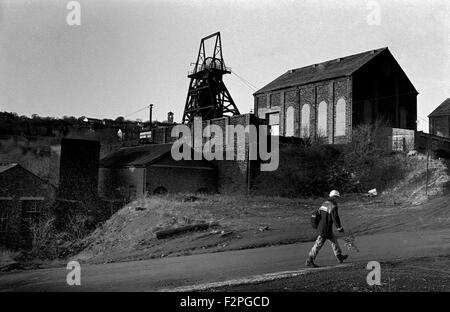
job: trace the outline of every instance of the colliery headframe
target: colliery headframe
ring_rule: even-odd
[[[203,120],[218,118],[231,115],[240,115],[239,111],[234,102],[223,81],[223,74],[231,74],[231,69],[225,65],[222,53],[222,48],[220,32],[217,32],[201,39],[198,55],[194,69],[188,73],[190,81],[182,122],[185,123],[191,123],[195,117],[202,117]],[[204,42],[214,40],[214,48],[212,52],[206,50]]]

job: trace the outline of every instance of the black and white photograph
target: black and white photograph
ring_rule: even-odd
[[[255,311],[277,309],[277,294],[294,298],[305,293],[450,292],[450,2],[446,0],[63,0],[0,0],[0,292],[150,292],[153,298],[170,294],[167,311],[251,309]]]

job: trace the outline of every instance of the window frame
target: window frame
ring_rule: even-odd
[[[280,135],[279,131],[280,125],[280,112],[276,111],[278,112],[274,112],[268,113],[266,115],[267,121],[269,128],[270,134],[275,136],[279,136]],[[277,123],[271,123],[271,115],[273,116],[277,116]],[[275,134],[273,134],[273,129],[277,129],[277,133]]]
[[[294,137],[295,135],[295,109],[293,106],[289,106],[286,110],[285,115],[285,136],[288,137]],[[287,129],[289,129],[291,133],[289,135],[288,133]],[[292,114],[290,114],[287,112],[292,112]]]
[[[328,136],[328,104],[326,101],[322,101],[318,104],[317,109],[317,135],[320,136],[322,135],[327,138]],[[321,116],[321,107],[322,107],[325,106],[324,115],[325,116]],[[321,129],[321,122],[325,123],[324,124],[324,128],[325,129]],[[325,130],[323,134],[319,133],[322,131],[321,130]],[[321,119],[324,118],[324,121]]]
[[[342,97],[341,96],[336,103],[335,132],[335,136],[346,136],[347,134],[347,101]],[[343,109],[339,110],[340,105],[344,105]],[[341,118],[338,118],[340,115],[341,112],[343,114]],[[339,120],[342,119],[342,121]]]
[[[306,103],[302,105],[301,112],[300,124],[301,128],[300,129],[300,133],[302,138],[309,138],[311,135],[311,131],[310,133],[311,127],[311,105],[308,103]],[[306,107],[308,110],[308,115],[306,119],[304,118],[304,114]],[[307,121],[306,130],[306,134],[305,131],[305,122],[306,121]]]

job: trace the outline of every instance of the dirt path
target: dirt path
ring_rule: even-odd
[[[66,286],[66,276],[68,272],[65,267],[13,273],[0,273],[0,290],[5,291],[154,291],[211,282],[223,281],[256,275],[283,271],[296,270],[303,267],[303,262],[312,243],[300,243],[288,245],[208,254],[118,263],[92,265],[81,265],[81,286]],[[351,261],[367,262],[372,260],[381,261],[402,258],[445,255],[450,254],[450,229],[430,231],[386,233],[357,237],[356,245],[360,248],[360,253],[350,252]],[[317,259],[319,265],[334,265],[335,261],[328,242]]]

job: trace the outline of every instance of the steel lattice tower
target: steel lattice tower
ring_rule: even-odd
[[[204,120],[223,117],[223,116],[236,115],[240,114],[235,104],[222,79],[223,75],[231,73],[231,69],[225,66],[222,54],[222,49],[220,31],[201,39],[197,60],[195,64],[194,70],[188,73],[190,81],[182,122],[189,123],[193,121],[195,117],[200,117]],[[212,55],[207,55],[205,48],[205,40],[215,40],[214,49]]]

